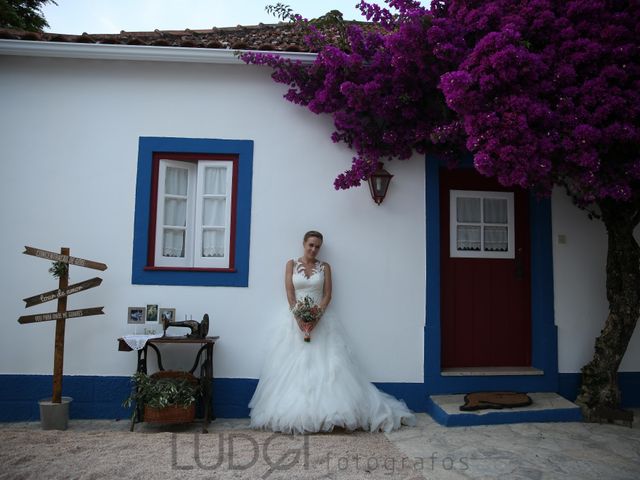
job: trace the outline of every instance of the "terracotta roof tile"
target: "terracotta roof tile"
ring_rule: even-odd
[[[161,30],[138,32],[130,32],[122,31],[118,34],[89,34],[85,32],[81,35],[77,35],[41,32],[29,32],[20,30],[0,29],[0,39],[10,39],[51,42],[64,42],[108,44],[145,45],[179,47],[260,50],[306,52],[311,51],[304,42],[304,33],[297,29],[290,23],[282,23],[275,24],[261,24],[253,26],[243,26],[220,28],[214,28],[206,30]],[[324,27],[323,32],[337,38],[337,30]]]

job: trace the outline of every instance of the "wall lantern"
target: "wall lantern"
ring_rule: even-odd
[[[386,196],[390,181],[393,175],[384,169],[382,162],[378,162],[378,168],[368,179],[371,195],[376,204],[380,205]]]

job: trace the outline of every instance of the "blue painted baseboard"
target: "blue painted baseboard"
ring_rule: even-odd
[[[131,386],[129,377],[99,376],[63,376],[63,395],[73,398],[70,408],[70,418],[83,419],[122,419],[130,417],[130,410],[121,407],[122,402],[129,394]],[[31,421],[40,419],[38,400],[52,397],[52,375],[0,375],[0,421]]]
[[[71,419],[129,419],[132,411],[121,406],[122,402],[129,395],[132,385],[129,377],[119,376],[63,376],[63,395],[72,397],[69,415]],[[19,421],[39,421],[39,409],[38,400],[52,397],[52,375],[14,375],[0,375],[0,422]],[[213,384],[213,410],[216,418],[249,418],[248,404],[259,381],[254,379],[215,378]],[[396,397],[404,400],[414,412],[426,412],[424,389],[421,383],[374,383],[378,388]],[[196,414],[202,415],[201,405]]]
[[[72,397],[73,401],[70,406],[70,419],[128,419],[132,411],[121,406],[123,400],[128,396],[131,386],[129,377],[121,376],[65,376],[63,380],[63,395]],[[39,421],[39,411],[38,400],[50,397],[52,389],[52,375],[16,375],[6,374],[0,376],[0,421]],[[213,384],[213,409],[217,418],[248,418],[249,414],[248,404],[258,383],[258,379],[215,378]],[[416,412],[427,412],[436,415],[428,401],[427,389],[422,383],[374,383],[379,389],[405,401],[410,409]],[[640,372],[624,372],[619,374],[619,383],[622,393],[622,406],[626,408],[633,407],[640,407]],[[559,394],[570,400],[576,399],[580,378],[580,373],[559,373]]]

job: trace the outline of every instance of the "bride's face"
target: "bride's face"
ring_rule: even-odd
[[[305,258],[306,257],[310,259],[315,259],[322,245],[322,241],[317,237],[309,237],[303,244]]]

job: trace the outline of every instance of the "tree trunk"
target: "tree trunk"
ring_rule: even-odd
[[[603,329],[595,342],[595,352],[592,360],[582,368],[582,384],[576,403],[581,407],[584,419],[588,421],[596,420],[598,408],[618,409],[621,400],[617,382],[617,373],[640,314],[640,248],[633,236],[633,231],[640,218],[638,203],[624,203],[609,201],[599,201],[602,220],[607,230],[608,242],[606,273],[606,291],[609,304],[609,313]]]

